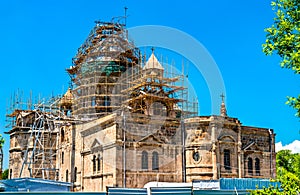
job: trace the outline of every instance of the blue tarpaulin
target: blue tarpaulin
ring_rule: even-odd
[[[42,192],[40,191],[49,192],[63,192],[70,191],[71,187],[72,184],[67,182],[61,182],[57,181],[40,179],[34,178],[17,178],[19,179],[0,180],[0,188],[2,188],[2,191],[9,192]]]
[[[141,188],[123,188],[111,187],[109,188],[108,189],[108,193],[106,194],[111,195],[147,195],[147,189],[143,188],[139,189]]]
[[[124,188],[108,187],[106,192],[95,192],[91,193],[87,192],[86,193],[80,192],[70,192],[71,187],[71,183],[31,178],[19,178],[21,179],[1,180],[0,183],[0,190],[2,187],[2,191],[15,193],[22,192],[30,192],[44,194],[55,193],[60,192],[64,194],[86,194],[101,195],[105,194],[112,195],[132,195],[136,194],[142,195],[146,195],[148,190],[148,194],[157,195],[167,194],[174,195],[207,195],[209,194],[214,195],[235,194],[239,194],[243,195],[250,194],[249,190],[260,189],[267,187],[272,186],[280,188],[280,182],[272,182],[267,179],[236,178],[222,178],[219,180],[205,181],[193,181],[193,186],[180,187],[180,184],[177,184],[178,187],[171,186],[157,187],[151,186],[148,188],[143,188],[139,189],[135,188]]]
[[[264,187],[268,188],[266,187],[272,186],[280,188],[280,182],[271,182],[270,180],[266,179],[261,179],[243,178],[221,178],[220,181],[220,189],[227,190],[235,189],[240,190],[248,190],[263,189]]]

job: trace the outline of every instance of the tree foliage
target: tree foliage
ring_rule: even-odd
[[[2,174],[2,180],[8,179],[8,175],[9,171],[8,169],[5,169]]]
[[[297,175],[293,173],[289,172],[283,168],[281,167],[280,166],[277,170],[278,177],[277,175],[278,182],[279,180],[281,184],[281,188],[283,189],[283,194],[298,195],[300,192],[300,180],[298,176],[297,178]]]
[[[275,194],[280,195],[298,195],[300,192],[300,179],[294,174],[288,171],[281,167],[282,168],[277,168],[277,180],[275,181],[279,181],[281,184],[280,189],[278,186],[274,187],[273,186],[267,187],[263,189],[259,190],[255,190],[251,191],[251,194],[254,195],[271,195]]]
[[[263,45],[263,52],[267,55],[271,55],[275,53],[281,57],[281,61],[280,63],[281,67],[286,68],[293,70],[296,74],[300,74],[300,0],[276,0],[271,3],[272,7],[276,14],[276,16],[274,19],[274,24],[269,28],[265,29],[266,33],[266,41]],[[287,105],[288,104],[293,107],[297,110],[297,116],[300,116],[300,95],[297,97],[288,97]]]
[[[277,170],[279,177],[281,174],[282,169],[287,170],[285,171],[295,174],[299,179],[300,177],[300,154],[292,154],[290,150],[282,150],[277,153],[276,158]]]
[[[4,143],[4,139],[0,133],[0,147],[2,148]]]
[[[256,195],[267,195],[271,194],[288,195],[298,195],[300,192],[300,154],[292,154],[290,150],[282,150],[277,153],[276,158],[276,163],[277,177],[276,181],[279,181],[281,184],[281,189],[274,187],[268,187],[261,190],[255,190],[251,192],[251,194]]]
[[[277,153],[276,158],[277,179],[281,182],[282,188],[286,194],[296,194],[300,193],[300,155],[299,153],[295,154],[292,154],[290,150],[282,150]]]

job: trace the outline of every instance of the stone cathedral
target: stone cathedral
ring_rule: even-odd
[[[30,177],[72,182],[74,191],[105,191],[107,186],[140,188],[150,181],[171,182],[191,182],[195,180],[209,180],[223,178],[274,178],[276,173],[275,166],[275,135],[272,129],[245,126],[236,118],[228,116],[223,95],[219,115],[205,116],[199,116],[195,110],[188,104],[187,87],[181,84],[185,77],[167,70],[165,65],[156,58],[154,50],[148,58],[141,53],[128,38],[127,31],[123,24],[112,22],[96,22],[87,39],[79,48],[72,62],[72,66],[66,69],[71,79],[72,84],[65,94],[52,100],[49,104],[44,103],[34,104],[24,107],[16,106],[8,116],[11,120],[11,127],[6,133],[10,135],[9,165],[9,178]]]

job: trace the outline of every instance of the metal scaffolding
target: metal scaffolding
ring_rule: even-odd
[[[57,154],[59,147],[58,148],[59,127],[73,120],[66,115],[65,115],[67,107],[67,97],[53,97],[46,101],[38,100],[34,104],[31,97],[23,103],[22,98],[22,93],[18,92],[11,98],[10,113],[6,115],[9,122],[8,126],[11,129],[5,133],[10,134],[10,139],[14,141],[13,146],[11,143],[10,151],[14,151],[17,156],[10,156],[10,161],[16,161],[14,162],[9,162],[17,165],[21,167],[18,174],[14,177],[30,177],[57,180],[58,173],[58,169],[56,166]],[[20,161],[16,159],[21,159],[21,163]]]
[[[121,92],[123,99],[122,103],[124,107],[130,108],[130,112],[142,114],[150,116],[156,115],[160,116],[164,116],[167,118],[185,118],[197,116],[198,112],[198,103],[190,100],[196,97],[189,97],[188,89],[186,85],[187,80],[184,74],[176,72],[174,65],[171,65],[158,61],[153,52],[147,61],[143,61],[141,66],[134,67],[130,69],[121,77],[119,82],[121,85]]]
[[[84,43],[82,44],[73,60],[73,65],[67,71],[71,77],[75,99],[73,107],[73,113],[75,117],[84,120],[91,120],[105,115],[119,108],[121,102],[119,101],[122,94],[116,92],[115,88],[118,88],[118,79],[128,68],[136,66],[139,64],[139,50],[134,47],[133,43],[128,40],[127,35],[127,31],[121,23],[96,22],[96,26],[92,30]]]
[[[181,148],[183,128],[181,124],[184,118],[198,115],[198,104],[189,100],[185,74],[176,72],[172,66],[156,59],[153,49],[148,60],[142,56],[139,49],[128,39],[127,32],[123,24],[112,22],[97,22],[85,41],[79,48],[72,62],[72,66],[66,70],[71,78],[72,86],[64,96],[50,98],[49,102],[40,99],[33,103],[31,93],[29,99],[23,105],[20,93],[14,95],[8,116],[10,129],[8,133],[14,145],[10,147],[10,164],[17,164],[16,159],[22,159],[17,177],[30,177],[59,180],[60,159],[63,142],[61,129],[65,126],[75,125],[79,122],[86,122],[103,117],[114,112],[118,112],[117,122],[124,121],[119,123],[119,127],[123,128],[124,150],[127,143],[139,143],[151,135],[161,138],[162,145],[174,144],[174,151]],[[132,117],[125,117],[128,113],[123,113],[126,108]],[[125,118],[120,117],[120,110]],[[75,145],[75,139],[71,143]],[[125,128],[125,122],[128,128]]]

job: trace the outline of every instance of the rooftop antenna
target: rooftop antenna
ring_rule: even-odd
[[[182,75],[184,78],[184,59],[182,57]]]
[[[128,9],[125,5],[124,10],[124,14],[125,24],[124,24],[126,28],[127,20],[127,9]]]

